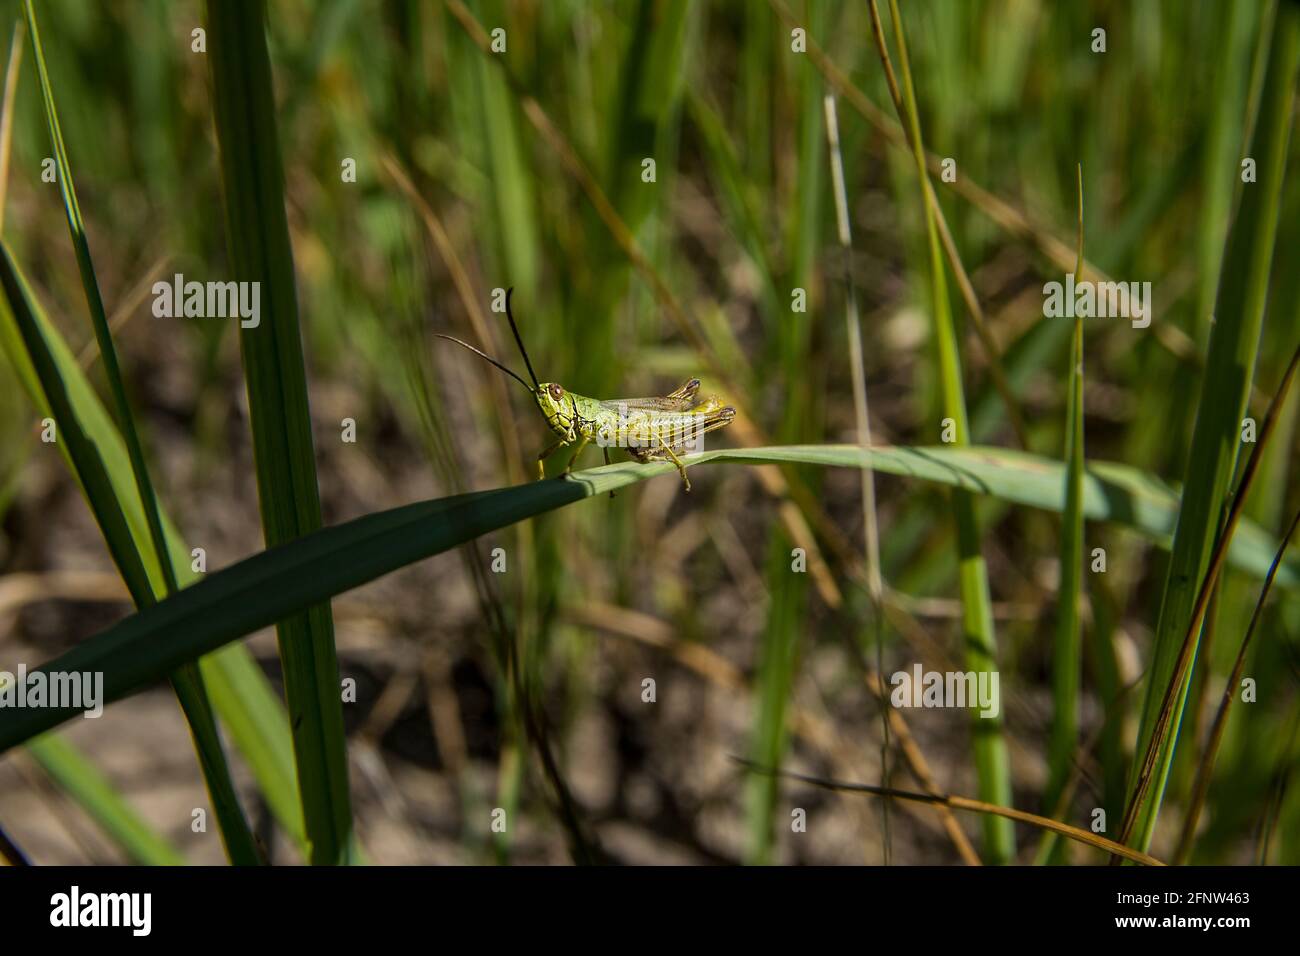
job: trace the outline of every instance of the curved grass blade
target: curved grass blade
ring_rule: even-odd
[[[825,779],[788,771],[775,771],[742,759],[732,758],[752,772],[804,783],[824,789],[840,792],[869,794],[931,804],[988,815],[993,815],[1012,821],[1027,823],[1112,854],[1116,858],[1152,866],[1164,866],[1162,861],[1086,830],[1068,825],[1052,819],[1008,806],[996,805],[958,795],[926,793]]]
[[[134,484],[130,485],[125,497],[117,497],[123,489],[113,484],[101,453],[80,415],[88,391],[74,399],[68,383],[63,378],[30,307],[31,295],[10,257],[7,246],[0,243],[0,285],[3,289],[3,308],[12,322],[6,324],[6,332],[15,328],[22,339],[21,347],[9,347],[11,356],[23,348],[30,363],[27,378],[38,392],[56,425],[57,443],[68,459],[137,608],[147,608],[155,603],[154,585],[144,563],[144,552],[137,548],[123,504],[133,500]],[[247,865],[261,862],[254,840],[241,811],[197,665],[184,664],[171,675],[175,691],[190,724],[200,763],[232,862]]]
[[[140,499],[148,524],[150,549],[162,574],[162,588],[156,591],[140,573],[150,551],[129,537],[109,543],[115,557],[127,560],[131,570],[123,575],[137,607],[144,607],[177,589],[175,573],[166,550],[156,498],[128,399],[98,284],[54,100],[32,0],[25,0],[24,11],[35,59],[56,168],[56,175],[93,327],[113,401],[114,413],[126,445],[134,487],[129,494]],[[196,751],[231,862],[244,865],[258,864],[261,858],[237,797],[203,679],[197,665],[187,664],[171,676],[172,684],[193,735]],[[95,493],[102,493],[104,476],[98,475],[84,488],[98,517],[108,518],[109,524],[100,523],[106,536],[121,535],[120,501],[95,501]],[[56,397],[51,395],[56,421],[61,420]],[[81,455],[81,461],[94,467],[93,456]],[[53,384],[42,375],[43,383],[48,391]]]
[[[1285,404],[1288,391],[1300,364],[1300,346],[1298,346],[1267,411],[1255,448],[1247,461],[1209,558],[1207,568],[1188,619],[1187,629],[1175,660],[1172,673],[1163,695],[1149,743],[1137,766],[1131,800],[1122,831],[1126,837],[1131,831],[1135,813],[1149,795],[1161,747],[1166,740],[1173,746],[1177,738],[1176,727],[1187,677],[1191,672],[1196,652],[1196,638],[1201,634],[1226,558],[1226,553],[1244,512],[1246,503],[1278,420],[1279,409]],[[1278,556],[1266,579],[1272,580]]]
[[[53,390],[66,394],[68,407],[58,425],[65,440],[57,443],[88,496],[86,482],[102,475],[106,483],[97,500],[114,501],[120,506],[126,533],[136,544],[135,550],[144,565],[141,573],[155,592],[161,585],[161,573],[151,549],[147,547],[148,530],[122,439],[66,341],[44,312],[23,275],[6,252],[0,259],[19,297],[0,296],[0,342],[32,404],[43,417],[53,412],[35,362],[38,357]],[[238,748],[243,754],[274,814],[299,848],[305,850],[302,818],[297,793],[287,717],[269,682],[243,646],[236,645],[198,661],[213,704]],[[189,551],[164,513],[161,518],[170,553],[183,585],[199,579],[189,566]],[[90,446],[68,442],[65,425],[74,427]]]
[[[237,835],[235,854],[248,862],[257,862],[254,845],[234,795],[220,742],[205,698],[201,673],[187,665],[178,676],[177,691],[187,715],[194,714],[192,722],[200,748],[200,760],[205,763],[205,777],[215,782],[214,801],[223,838],[228,831]],[[20,18],[15,25],[4,86],[3,115],[0,119],[0,223],[3,217],[12,139],[13,111],[26,21]],[[70,218],[75,210],[75,195],[65,153],[61,151],[62,143],[38,35],[33,36],[52,133],[60,146],[58,157],[63,164],[59,176],[72,200],[68,207]],[[135,475],[127,464],[123,448],[123,466],[118,472],[117,502],[128,511],[142,504]],[[36,381],[34,371],[17,356],[21,348],[17,335],[4,335],[4,341],[17,365],[31,372],[23,378],[29,394],[37,406],[46,405],[43,393]],[[156,554],[145,544],[145,535],[135,534],[136,550],[148,568]],[[88,384],[83,394],[94,410],[98,411],[108,430],[114,429]],[[75,240],[80,234],[83,246],[79,212],[68,221]],[[98,301],[98,290],[93,285],[93,269],[87,269],[92,279],[86,290],[91,305]],[[74,796],[86,796],[96,792],[92,787],[71,791]],[[66,368],[64,373],[79,378],[82,371],[75,365]],[[62,746],[75,755],[76,751],[70,743],[63,742]],[[99,817],[95,807],[86,807],[93,816]],[[13,332],[12,323],[6,323],[6,332]],[[33,750],[36,759],[41,760],[41,754]],[[84,261],[89,267],[88,249]]]
[[[420,502],[372,514],[316,532],[258,554],[212,574],[161,603],[118,624],[39,669],[44,670],[103,670],[106,700],[117,700],[163,677],[170,668],[375,578],[517,521],[656,476],[677,474],[672,462],[627,462],[598,467],[562,478]],[[847,467],[867,467],[1053,511],[1063,508],[1064,472],[1061,463],[1021,453],[979,448],[878,448],[865,451],[857,445],[716,450],[683,458],[687,466],[710,462],[793,463]],[[1097,520],[1116,520],[1158,539],[1173,524],[1178,499],[1148,478],[1120,465],[1090,467],[1084,489],[1084,513]],[[15,710],[0,715],[0,753],[77,714],[48,708]],[[1293,562],[1288,570],[1295,581],[1298,569]],[[1277,545],[1266,543],[1269,559]]]
[[[865,453],[856,445],[807,445],[710,451],[684,459],[688,465],[712,461],[771,462],[798,462],[833,467],[871,467],[881,472],[937,483],[1010,503],[1061,513],[1064,506],[1064,468],[1060,461],[1009,449],[974,446],[876,446]],[[1111,522],[1128,527],[1169,549],[1179,506],[1179,494],[1159,480],[1129,465],[1094,460],[1085,464],[1082,511],[1086,520]],[[1230,564],[1260,580],[1267,574],[1277,541],[1259,526],[1243,518],[1228,550]],[[1291,559],[1279,570],[1278,583],[1290,587],[1300,584],[1300,560]]]
[[[32,42],[56,165],[56,174],[96,339],[112,397],[114,411],[129,457],[132,472],[148,523],[151,545],[162,572],[166,594],[178,589],[174,571],[166,552],[155,492],[145,463],[143,450],[134,421],[96,276],[54,101],[39,33],[31,0],[25,0],[24,7]],[[132,593],[137,602],[151,602],[154,596],[152,588]]]
[[[1228,717],[1242,679],[1248,651],[1276,576],[1276,571],[1282,560],[1300,521],[1300,511],[1297,511],[1279,545],[1273,564],[1261,590],[1249,623],[1240,645],[1232,671],[1226,683],[1205,748],[1198,766],[1174,861],[1178,864],[1184,863],[1191,851],[1202,807],[1208,791],[1217,753],[1222,740]]]
[[[1246,188],[1229,233],[1210,343],[1172,554],[1161,604],[1136,750],[1139,757],[1134,763],[1121,839],[1143,849],[1149,847],[1163,794],[1186,697],[1188,675],[1180,662],[1195,657],[1200,633],[1186,637],[1222,522],[1224,503],[1241,444],[1241,429],[1260,340],[1294,109],[1296,72],[1300,56],[1300,6],[1287,3],[1278,7],[1261,105],[1250,154],[1257,159],[1257,182]],[[1171,707],[1164,705],[1172,690]]]
[[[5,75],[4,91],[0,116],[0,233],[2,233],[7,199],[8,176],[11,154],[13,123],[14,101],[22,58],[23,42],[25,34],[25,22],[20,19],[15,21]]]

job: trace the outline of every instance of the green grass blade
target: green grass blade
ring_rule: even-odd
[[[148,524],[150,548],[163,580],[162,596],[175,592],[178,583],[165,544],[159,510],[125,388],[96,276],[58,117],[32,2],[26,0],[24,8],[35,56],[60,191],[84,289],[119,428],[126,444],[134,486],[132,497],[138,494]],[[193,734],[196,750],[228,853],[233,863],[251,866],[261,861],[255,842],[239,804],[202,675],[196,664],[188,663],[171,676],[172,683]],[[152,605],[158,595],[139,574],[148,553],[140,541],[122,536],[124,521],[120,520],[120,501],[99,501],[95,507],[99,515],[111,516],[109,524],[100,523],[105,532],[120,537],[112,547],[116,556],[136,555],[127,582],[137,607]],[[112,490],[104,475],[98,473],[84,489],[91,499]],[[58,395],[59,388],[45,375],[41,381]],[[86,440],[75,428],[71,434],[73,440]],[[81,460],[94,467],[93,456],[82,455]],[[11,287],[6,276],[6,291]]]
[[[96,501],[120,505],[101,520],[118,526],[114,513],[120,509],[122,530],[111,541],[118,542],[124,534],[137,544],[121,567],[142,580],[138,586],[161,589],[162,575],[151,549],[147,547],[148,529],[123,441],[67,343],[36,300],[27,282],[6,251],[0,262],[15,294],[0,296],[0,343],[28,397],[43,417],[55,412],[42,382],[45,378],[65,409],[58,423],[61,450],[94,510]],[[297,795],[287,717],[267,679],[256,666],[246,648],[235,645],[198,662],[213,704],[249,765],[275,815],[300,848],[304,848],[302,818]],[[188,549],[164,513],[161,519],[172,559],[183,585],[199,579],[191,569]],[[96,483],[96,499],[91,500],[87,482]],[[68,441],[67,427],[74,428],[77,441]],[[141,559],[140,567],[129,557],[132,552]]]
[[[1144,755],[1150,747],[1167,686],[1173,678],[1200,585],[1207,570],[1241,443],[1241,429],[1260,340],[1294,106],[1296,70],[1300,57],[1300,7],[1284,3],[1278,8],[1261,106],[1249,155],[1257,161],[1257,182],[1246,186],[1229,234],[1210,343],[1175,538],[1158,621],[1136,752]],[[1164,740],[1156,741],[1157,757],[1150,785],[1140,800],[1140,760],[1134,762],[1123,840],[1144,849],[1150,845],[1186,696],[1185,678],[1176,696],[1173,719]]]
[[[781,307],[780,296],[775,278],[776,268],[768,248],[768,238],[764,232],[760,212],[762,204],[749,183],[745,179],[741,163],[726,127],[714,107],[697,91],[688,90],[685,99],[691,122],[701,138],[701,147],[707,157],[712,181],[719,194],[719,200],[726,217],[726,221],[758,271],[762,280],[763,300],[763,317],[766,322],[774,322]]]
[[[90,393],[88,387],[78,394],[62,378],[41,330],[26,305],[30,297],[5,247],[0,247],[0,283],[3,287],[6,333],[16,330],[23,340],[20,346],[8,334],[6,338],[12,358],[15,346],[26,351],[31,363],[26,378],[37,382],[51,417],[56,421],[57,443],[67,457],[137,607],[149,607],[155,600],[149,577],[122,504],[139,499],[117,497],[121,489],[113,483],[100,450],[80,415]],[[259,861],[255,843],[238,803],[214,720],[197,667],[186,664],[172,675],[173,686],[191,727],[201,767],[232,863],[254,864]]]
[[[23,44],[25,33],[25,21],[20,19],[15,21],[10,47],[9,59],[6,67],[3,97],[0,108],[0,234],[2,234],[8,193],[8,175],[12,152],[12,140],[14,103],[21,66]]]
[[[770,537],[766,573],[771,597],[756,659],[756,691],[750,751],[756,761],[764,761],[763,766],[780,766],[790,734],[787,720],[789,697],[796,677],[807,591],[790,571],[790,539],[778,530]],[[754,865],[772,864],[775,847],[775,820],[779,792],[775,778],[750,778],[745,795],[749,835],[745,862]]]
[[[518,125],[518,108],[502,75],[482,57],[475,57],[472,82],[476,96],[486,160],[491,171],[492,188],[489,192],[491,211],[497,225],[491,232],[500,241],[499,263],[511,280],[501,284],[516,286],[527,301],[535,300],[540,264],[534,180]],[[500,3],[494,3],[492,13],[497,22],[505,23],[505,12]]]
[[[756,658],[756,697],[749,753],[768,767],[781,767],[787,745],[789,698],[797,678],[802,644],[812,635],[806,635],[807,575],[791,574],[790,551],[797,543],[779,526],[770,535],[764,576],[770,600]],[[810,65],[802,62],[794,69],[792,97],[798,104],[791,132],[796,158],[794,182],[784,201],[784,250],[790,266],[777,283],[787,288],[806,288],[814,284],[813,269],[821,238],[823,195],[823,131],[820,106],[821,80]],[[790,311],[782,307],[776,314],[771,336],[778,358],[776,375],[785,396],[776,430],[779,441],[790,441],[800,434],[811,414],[809,390],[797,387],[813,363],[809,360],[811,313]],[[749,839],[746,860],[753,865],[768,865],[774,860],[779,789],[774,778],[753,777],[747,783],[746,804]],[[807,30],[812,37],[825,35],[829,7],[821,5],[808,10]]]
[[[199,659],[199,663],[208,689],[223,725],[247,764],[270,811],[299,852],[307,859],[309,852],[287,714],[281,701],[251,653],[241,644],[234,644]]]
[[[933,334],[937,344],[943,414],[954,422],[957,445],[968,445],[970,440],[958,335],[950,304],[937,223],[928,199],[929,183],[917,104],[901,16],[895,0],[889,0],[902,78],[906,115],[899,118],[907,124],[920,183],[926,225],[933,310]],[[986,563],[981,552],[980,532],[972,498],[966,491],[958,490],[952,493],[952,510],[957,533],[960,590],[962,605],[962,641],[969,667],[977,673],[997,671],[996,642]],[[1009,805],[1012,800],[1009,762],[1000,718],[975,718],[972,728],[979,797],[989,803]],[[990,863],[1009,863],[1016,853],[1013,823],[1003,818],[986,817],[983,823],[985,852]],[[879,21],[874,0],[870,8],[878,25]],[[888,58],[882,41],[882,57]]]
[[[133,862],[143,865],[162,866],[185,865],[185,859],[170,843],[140,818],[106,778],[70,743],[54,735],[43,735],[28,741],[27,749],[51,778],[76,801],[127,854]]]
[[[607,137],[608,155],[605,165],[608,183],[607,193],[629,227],[637,233],[656,202],[656,191],[645,187],[637,174],[643,158],[658,157],[658,163],[666,168],[667,131],[675,120],[686,73],[683,67],[691,5],[687,0],[638,0],[626,49],[624,53],[612,129]],[[665,169],[658,174],[661,179],[669,172]]]
[[[948,486],[974,495],[1059,513],[1064,509],[1065,470],[1059,461],[1010,449],[951,445],[923,447],[877,446],[866,455],[854,445],[809,445],[711,451],[685,459],[687,465],[719,460],[754,463],[797,462],[832,467],[863,467],[865,461],[876,471]],[[1180,496],[1166,484],[1131,466],[1095,460],[1085,465],[1083,509],[1085,520],[1111,522],[1134,530],[1169,548],[1177,517]],[[1228,555],[1232,565],[1260,580],[1267,574],[1277,540],[1255,524],[1243,519],[1232,541]],[[1300,559],[1285,563],[1278,582],[1291,588],[1300,583]]]
[[[824,103],[828,148],[830,157],[838,236],[844,260],[845,318],[857,438],[861,448],[869,449],[872,445],[860,316],[851,267],[853,243],[836,102],[833,95],[827,93]],[[884,584],[881,568],[879,532],[874,473],[871,469],[862,469],[860,486],[863,514],[863,547],[871,612],[870,632],[862,643],[874,646],[876,673],[884,675],[884,610],[883,606]],[[888,783],[891,743],[887,695],[881,682],[879,701],[881,732],[880,757],[881,787]],[[884,865],[890,865],[892,842],[889,813],[890,800],[881,801],[882,825],[882,853]]]
[[[1274,564],[1264,582],[1241,643],[1231,672],[1225,684],[1222,696],[1197,768],[1175,858],[1178,865],[1186,862],[1195,838],[1199,816],[1209,787],[1218,749],[1222,741],[1227,719],[1240,687],[1248,652],[1275,578],[1276,569],[1280,564],[1300,522],[1300,512],[1297,512],[1282,539]]]
[[[24,7],[32,42],[56,165],[57,178],[94,330],[120,429],[126,444],[132,470],[149,524],[150,540],[163,573],[167,594],[177,589],[174,571],[166,555],[156,497],[144,458],[142,446],[135,427],[98,283],[80,210],[69,160],[64,144],[34,11],[30,0],[25,0]],[[153,591],[135,594],[137,602],[153,600]]]
[[[1216,8],[1213,14],[1224,31],[1223,53],[1214,65],[1215,77],[1210,127],[1202,153],[1203,197],[1197,251],[1198,270],[1196,330],[1202,345],[1208,340],[1215,293],[1218,286],[1224,247],[1235,186],[1240,186],[1239,165],[1244,133],[1242,121],[1247,93],[1252,29],[1259,17],[1259,10],[1251,4],[1229,4]]]
[[[625,462],[582,471],[568,477],[426,501],[376,513],[318,531],[208,575],[203,581],[107,630],[42,668],[48,670],[103,670],[106,700],[117,700],[160,678],[168,669],[316,603],[486,533],[536,515],[646,479],[677,473],[672,462]],[[866,451],[855,445],[716,450],[684,458],[688,466],[714,462],[779,463],[868,468],[1058,512],[1064,507],[1064,470],[1060,462],[997,449],[940,447],[922,448],[883,447]],[[1127,524],[1157,539],[1173,525],[1178,499],[1141,473],[1119,465],[1090,465],[1084,487],[1084,512],[1088,517]],[[0,753],[76,714],[49,708],[16,710],[0,715]],[[1263,577],[1277,545],[1264,535]],[[1300,579],[1295,561],[1283,567],[1293,582]]]
[[[303,353],[298,320],[294,269],[285,208],[273,85],[264,26],[264,5],[258,0],[208,3],[208,37],[232,279],[260,283],[261,313],[257,327],[241,326],[240,333],[264,534],[268,546],[281,545],[320,528],[321,518]],[[312,863],[346,863],[350,852],[352,827],[339,675],[331,611],[327,603],[303,608],[277,625],[305,821]]]
[[[1074,322],[1069,369],[1065,458],[1066,464],[1066,488],[1062,527],[1056,627],[1052,669],[1053,709],[1049,753],[1049,776],[1044,795],[1044,811],[1054,817],[1070,775],[1077,743],[1082,641],[1080,606],[1084,541],[1083,498],[1084,466],[1084,426],[1083,319],[1077,316]],[[1082,170],[1079,166],[1079,229],[1076,277],[1083,278],[1083,215]],[[1063,848],[1054,834],[1047,834],[1037,857],[1062,862]]]

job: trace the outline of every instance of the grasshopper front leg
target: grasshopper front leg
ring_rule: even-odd
[[[586,435],[581,435],[576,448],[564,470],[563,474],[567,474],[571,471],[579,456],[590,441],[590,437]]]
[[[540,453],[537,458],[538,480],[544,480],[545,476],[544,461],[556,451],[569,443],[565,439],[560,439],[549,446]]]

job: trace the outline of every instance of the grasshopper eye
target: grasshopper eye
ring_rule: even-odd
[[[552,383],[548,389],[550,395],[553,400],[558,401],[562,398],[564,393],[562,387],[556,383]]]

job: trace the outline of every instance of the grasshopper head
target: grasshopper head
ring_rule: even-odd
[[[572,398],[559,383],[542,383],[536,389],[534,396],[539,408],[553,431],[560,437],[572,441],[576,437],[574,426],[576,415],[576,408]]]

